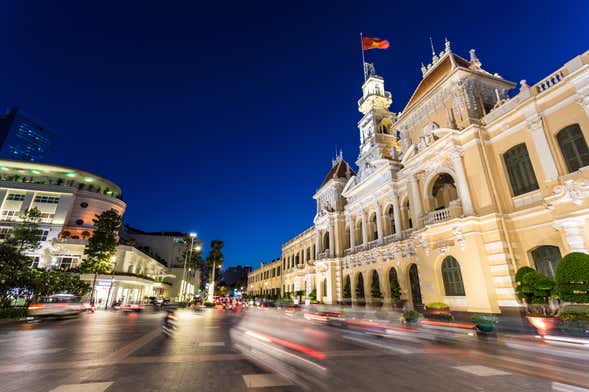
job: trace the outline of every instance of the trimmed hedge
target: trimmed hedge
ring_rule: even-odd
[[[28,313],[28,311],[27,307],[10,307],[6,308],[0,308],[0,319],[16,319],[26,317]]]
[[[556,287],[556,293],[562,301],[577,303],[589,303],[589,255],[581,252],[574,252],[565,256],[558,264],[555,275]]]
[[[426,308],[429,309],[441,309],[445,310],[449,309],[449,305],[445,304],[447,303],[438,302],[434,302],[432,303],[426,304]]]

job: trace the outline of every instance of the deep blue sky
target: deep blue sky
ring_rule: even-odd
[[[52,128],[59,138],[48,161],[81,168],[112,179],[121,186],[128,205],[125,221],[144,230],[197,230],[203,240],[224,239],[227,264],[253,264],[280,256],[280,244],[311,225],[315,206],[312,195],[328,170],[337,145],[349,161],[355,161],[358,152],[357,105],[362,79],[358,32],[391,40],[390,50],[368,54],[394,97],[392,110],[400,111],[421,78],[419,64],[430,60],[429,37],[433,37],[437,50],[442,50],[444,37],[451,39],[454,51],[466,57],[470,48],[475,48],[484,68],[517,82],[526,78],[531,85],[589,47],[589,1],[430,2],[373,1],[339,2],[160,1],[112,2],[63,1],[9,2],[2,3],[0,82],[0,108],[17,105]]]

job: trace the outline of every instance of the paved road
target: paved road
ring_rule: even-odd
[[[0,327],[0,391],[50,391],[54,392],[95,391],[301,391],[306,390],[349,391],[535,391],[589,391],[589,377],[589,351],[560,346],[549,346],[533,341],[490,340],[431,341],[411,332],[380,336],[353,329],[343,329],[322,325],[297,317],[287,317],[282,312],[250,310],[239,315],[216,310],[206,310],[199,313],[188,311],[179,312],[179,328],[173,339],[163,337],[160,327],[161,314],[148,313],[132,314],[101,312],[72,319]]]

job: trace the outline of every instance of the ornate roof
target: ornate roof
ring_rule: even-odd
[[[331,179],[348,179],[352,176],[356,174],[349,164],[345,161],[340,153],[336,159],[332,163],[332,167],[326,176],[322,183],[320,187],[321,188],[327,184]]]

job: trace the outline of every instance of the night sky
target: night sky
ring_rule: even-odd
[[[443,49],[444,36],[450,38],[454,52],[468,58],[468,49],[475,48],[484,68],[515,82],[525,78],[531,85],[589,47],[589,1],[430,2],[371,1],[339,2],[161,1],[154,2],[20,1],[2,3],[0,82],[0,109],[16,104],[52,129],[58,137],[48,161],[87,170],[112,180],[121,187],[128,206],[124,221],[144,230],[197,231],[203,240],[224,239],[226,264],[254,264],[280,256],[281,244],[312,224],[315,206],[312,196],[330,167],[336,150],[342,148],[347,161],[355,162],[359,146],[357,101],[361,93],[362,77],[359,32],[391,40],[388,51],[369,51],[366,59],[373,62],[393,97],[392,111],[400,111],[421,79],[420,63],[431,61],[430,35],[438,52]]]

